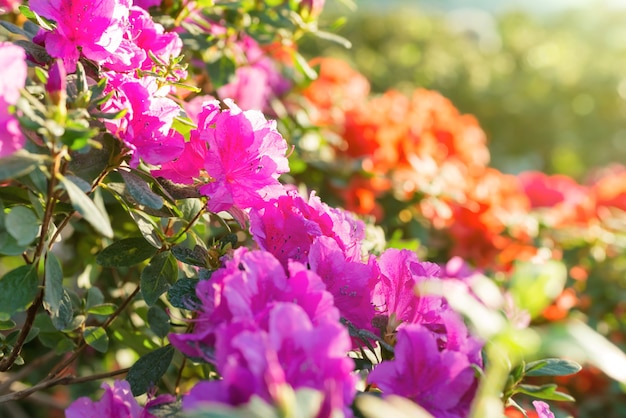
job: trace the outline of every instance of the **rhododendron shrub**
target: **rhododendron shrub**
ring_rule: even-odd
[[[537,318],[563,290],[564,268],[533,246],[525,215],[534,209],[533,184],[489,169],[484,136],[473,117],[461,114],[440,94],[420,89],[410,98],[394,91],[370,100],[368,82],[336,61],[322,61],[319,80],[294,43],[307,31],[315,35],[323,1],[271,3],[257,2],[159,2],[34,0],[19,10],[24,16],[2,26],[19,40],[0,43],[0,247],[0,371],[5,376],[0,405],[47,390],[66,417],[246,416],[349,417],[372,413],[364,404],[379,401],[386,409],[403,397],[405,410],[424,410],[436,417],[494,416],[500,414],[523,394],[551,400],[571,400],[565,393],[526,382],[526,377],[565,375],[578,371],[576,362],[546,356],[533,344],[520,348],[519,341],[536,341],[533,325],[518,318]],[[316,147],[306,143],[309,129],[314,129],[349,175],[344,192],[388,217],[394,210],[375,200],[392,195],[455,242],[432,259],[425,246],[409,248],[369,220],[332,203],[300,177],[311,167],[302,156]],[[476,267],[512,272],[506,288],[485,276]],[[533,263],[514,265],[511,260],[525,258],[524,249]],[[25,402],[13,404],[40,416]],[[537,404],[539,414],[548,414],[545,404]],[[550,206],[570,200],[556,196]],[[332,190],[343,189],[339,176]],[[319,106],[306,121],[310,106]]]

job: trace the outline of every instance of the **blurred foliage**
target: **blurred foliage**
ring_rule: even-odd
[[[465,9],[441,13],[426,13],[413,6],[401,8],[371,9],[363,7],[343,20],[329,8],[321,17],[340,26],[336,33],[352,41],[351,49],[319,39],[308,38],[300,50],[307,56],[334,56],[347,60],[371,82],[373,93],[380,93],[392,88],[408,93],[418,86],[436,90],[451,100],[461,112],[474,114],[488,135],[493,167],[509,173],[532,169],[552,173],[559,172],[581,179],[588,168],[626,159],[626,78],[623,70],[626,66],[626,11],[579,10],[539,17],[519,12],[510,12],[496,16],[477,10]]]

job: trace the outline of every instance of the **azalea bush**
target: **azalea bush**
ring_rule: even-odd
[[[568,278],[561,224],[571,225],[573,212],[607,232],[613,223],[611,196],[589,209],[557,193],[562,188],[537,174],[520,180],[489,167],[484,135],[474,117],[461,115],[449,101],[434,91],[419,90],[410,98],[394,92],[370,98],[366,79],[342,63],[300,55],[297,42],[311,36],[346,45],[346,41],[318,27],[323,1],[291,1],[88,2],[32,0],[27,4],[4,3],[0,34],[0,182],[0,406],[10,415],[48,416],[209,417],[381,417],[390,413],[428,417],[500,417],[508,408],[549,418],[575,399],[558,388],[554,376],[571,376],[587,361],[620,382],[626,381],[623,353],[581,319],[566,313],[560,322],[550,322],[546,311],[560,304]],[[581,256],[579,278],[590,270]],[[548,206],[545,219],[531,208]]]

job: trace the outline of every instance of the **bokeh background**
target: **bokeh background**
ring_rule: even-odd
[[[488,136],[492,166],[506,173],[514,174],[530,169],[570,175],[581,182],[596,167],[626,160],[626,1],[564,0],[508,0],[396,0],[392,1],[358,1],[352,4],[344,1],[328,1],[322,17],[322,26],[331,25],[336,33],[351,41],[352,49],[313,36],[304,43],[302,49],[308,56],[322,55],[342,58],[367,77],[375,94],[394,89],[408,93],[419,87],[437,90],[450,99],[461,112],[475,115]]]

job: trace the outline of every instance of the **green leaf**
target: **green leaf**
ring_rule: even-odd
[[[126,183],[127,189],[130,194],[139,204],[155,209],[160,209],[164,206],[164,201],[162,197],[153,192],[148,184],[145,180],[131,172],[127,172],[122,170],[117,170]]]
[[[104,353],[107,351],[109,343],[109,338],[104,328],[91,326],[92,327],[86,327],[83,332],[83,335],[85,342],[99,352]]]
[[[206,63],[206,69],[211,79],[211,82],[214,88],[218,88],[228,83],[234,75],[236,68],[235,64],[232,59],[231,59],[225,55],[221,55],[219,58],[212,62]]]
[[[169,301],[172,306],[183,309],[194,309],[194,307],[199,306],[200,302],[196,295],[195,290],[198,280],[183,278],[177,281],[169,290],[167,296]]]
[[[110,303],[105,303],[107,304],[100,304],[90,307],[87,311],[88,314],[101,315],[110,315],[114,313],[117,308],[118,307],[114,304]]]
[[[564,376],[578,373],[582,368],[578,363],[568,360],[556,358],[549,358],[528,363],[525,368],[524,373],[525,376]]]
[[[7,331],[12,329],[16,327],[16,323],[14,321],[10,320],[2,320],[4,321],[0,321],[0,331]]]
[[[56,329],[61,330],[65,329],[71,321],[73,312],[70,296],[63,288],[63,274],[61,266],[55,255],[49,252],[46,256],[44,273],[45,277],[45,285],[43,306],[50,314],[51,319]]]
[[[94,306],[99,305],[104,303],[104,296],[99,288],[95,287],[90,287],[87,292],[86,305],[87,310]]]
[[[18,311],[22,311],[28,308],[37,295],[39,282],[37,275],[36,269],[29,265],[24,265],[8,272],[0,280],[0,320],[9,320],[12,315]]]
[[[115,242],[101,251],[96,258],[97,263],[105,267],[128,267],[139,263],[153,256],[158,250],[149,244],[141,237],[133,237],[120,240]]]
[[[167,370],[172,360],[175,349],[170,345],[157,349],[141,357],[130,369],[126,378],[130,385],[133,396],[138,396],[147,392],[152,387],[156,385],[158,381]]]
[[[575,400],[571,395],[561,392],[557,391],[557,384],[547,384],[540,386],[533,385],[521,384],[514,390],[519,393],[523,393],[534,397],[542,399],[558,401],[565,401],[574,402]]]
[[[180,245],[176,245],[171,248],[171,251],[175,258],[183,263],[201,267],[207,267],[207,260],[208,254],[206,250],[200,246],[196,245],[193,250],[189,248]]]
[[[526,309],[533,318],[537,317],[562,291],[567,278],[567,270],[563,263],[555,261],[549,261],[544,263],[525,262],[516,264],[510,282],[510,291],[517,305],[522,309]]]
[[[164,338],[169,333],[170,327],[170,319],[168,314],[161,308],[157,306],[153,306],[148,310],[147,317],[147,321],[150,328],[159,338]]]
[[[147,305],[151,306],[155,304],[159,297],[169,289],[171,284],[175,282],[178,277],[178,267],[175,259],[168,250],[154,256],[150,263],[141,273],[141,291]]]
[[[157,227],[149,216],[142,212],[130,209],[128,212],[137,225],[139,231],[147,242],[159,250],[162,246],[162,241],[157,231]]]
[[[78,212],[84,217],[86,221],[90,223],[99,233],[108,238],[113,238],[113,233],[108,216],[102,213],[91,199],[75,184],[69,179],[61,175],[58,175],[59,179],[63,185],[67,192],[74,208]]]
[[[63,289],[62,297],[59,303],[59,309],[55,314],[51,314],[51,319],[53,324],[56,329],[61,330],[72,330],[78,327],[79,325],[72,327],[75,319],[73,316],[73,307],[70,295],[67,290]]]
[[[28,245],[36,238],[39,232],[39,224],[38,219],[34,212],[29,208],[25,206],[14,206],[6,216],[6,228],[10,235],[16,239],[18,245]]]
[[[0,180],[6,180],[16,178],[24,175],[35,169],[37,165],[47,160],[44,156],[36,154],[31,154],[23,150],[21,150],[7,157],[0,158]]]

